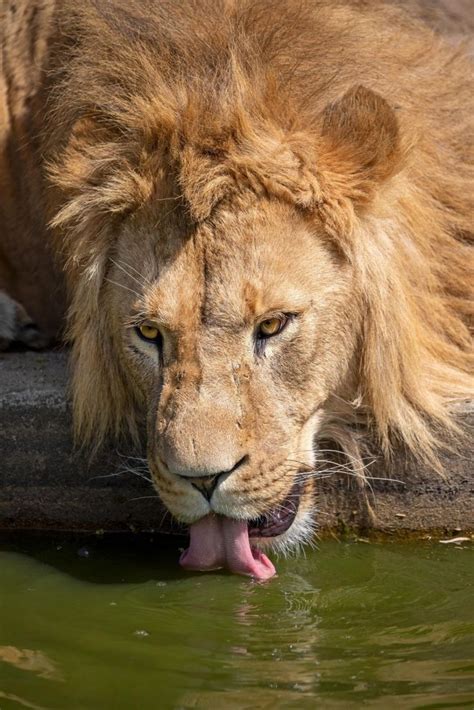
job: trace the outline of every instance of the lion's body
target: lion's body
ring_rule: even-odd
[[[327,340],[310,357],[321,358],[321,369],[306,364],[308,377],[325,382],[315,393],[320,435],[335,439],[351,453],[353,423],[364,418],[387,452],[396,440],[428,456],[434,452],[435,429],[452,425],[449,401],[472,394],[469,323],[472,301],[473,170],[474,159],[472,66],[462,43],[446,41],[391,2],[202,1],[191,4],[174,2],[82,3],[2,0],[3,68],[0,77],[0,288],[20,302],[47,333],[60,327],[63,306],[58,268],[52,265],[52,251],[66,268],[71,302],[70,331],[75,344],[75,403],[78,432],[99,438],[128,424],[132,431],[148,406],[146,387],[136,365],[122,365],[123,347],[109,329],[105,312],[116,328],[129,307],[116,301],[125,290],[135,291],[142,272],[152,283],[157,274],[142,263],[144,253],[166,264],[173,252],[186,255],[180,273],[187,302],[198,302],[209,285],[184,274],[194,258],[204,262],[209,284],[223,254],[211,245],[219,232],[235,255],[241,247],[234,237],[249,228],[250,214],[266,215],[264,225],[300,219],[318,233],[323,252],[312,253],[308,242],[305,260],[321,259],[321,294],[314,292],[311,303],[328,298]],[[290,376],[290,359],[286,361],[287,407],[294,397],[304,399],[309,379]],[[278,281],[285,283],[294,267],[292,246],[279,266]],[[173,510],[171,488],[155,473],[161,493]],[[286,251],[279,237],[263,236],[275,250]],[[325,291],[332,279],[340,285],[336,301]],[[177,387],[164,378],[163,391],[173,399]],[[228,273],[236,274],[247,257],[245,251]],[[309,350],[293,367],[299,372],[310,356]],[[229,293],[214,291],[215,308]],[[295,420],[308,418],[311,406],[295,415]],[[123,287],[117,296],[106,279]],[[212,233],[203,253],[196,247]],[[189,315],[190,329],[201,328]],[[311,282],[302,265],[301,280]]]
[[[47,337],[55,338],[62,328],[66,306],[61,287],[61,271],[55,267],[50,240],[47,231],[47,218],[44,205],[44,175],[39,138],[42,131],[46,97],[41,91],[44,80],[43,71],[47,63],[49,34],[55,5],[54,1],[13,3],[3,0],[0,4],[0,45],[1,49],[0,82],[0,288],[23,305]]]

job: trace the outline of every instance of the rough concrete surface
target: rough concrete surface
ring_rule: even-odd
[[[97,531],[151,530],[169,532],[177,531],[149,482],[125,470],[130,464],[125,451],[107,450],[89,464],[86,456],[74,451],[71,433],[71,418],[67,395],[67,353],[20,353],[0,354],[0,530]],[[400,453],[391,470],[387,471],[379,460],[368,468],[371,489],[364,496],[356,481],[346,475],[320,479],[318,505],[321,531],[327,533],[351,530],[389,534],[435,533],[452,534],[474,531],[473,436],[467,436],[461,453],[445,457],[446,473],[444,479],[427,466],[416,465]],[[468,432],[472,431],[474,420],[474,403],[465,402],[461,415]],[[368,515],[368,500],[375,516]],[[389,476],[397,481],[377,480]]]

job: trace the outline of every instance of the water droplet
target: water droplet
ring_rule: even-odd
[[[147,637],[150,635],[149,632],[143,629],[139,629],[134,631],[134,635],[140,637]]]

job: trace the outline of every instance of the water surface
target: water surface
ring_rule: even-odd
[[[97,539],[59,540],[0,542],[0,710],[20,709],[103,710],[194,709],[359,708],[474,708],[474,569],[472,547],[427,543],[377,544],[324,542],[304,557],[278,562],[278,577],[264,584],[225,574],[190,575],[180,571],[177,564],[179,540],[147,542]]]

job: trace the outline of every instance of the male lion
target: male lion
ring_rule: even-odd
[[[313,529],[315,441],[329,439],[352,460],[360,460],[360,448],[370,435],[388,457],[395,443],[436,464],[438,447],[456,427],[452,403],[472,394],[472,354],[468,320],[471,307],[473,189],[472,68],[462,47],[443,39],[394,2],[314,0],[80,0],[2,0],[2,70],[0,82],[1,333],[4,346],[15,339],[37,347],[59,329],[64,302],[59,271],[65,271],[69,297],[69,336],[73,343],[73,396],[76,433],[81,440],[98,445],[106,435],[146,430],[149,467],[159,494],[175,518],[191,525],[191,542],[180,563],[190,569],[225,567],[263,579],[275,572],[263,549],[289,547],[307,539]]]

